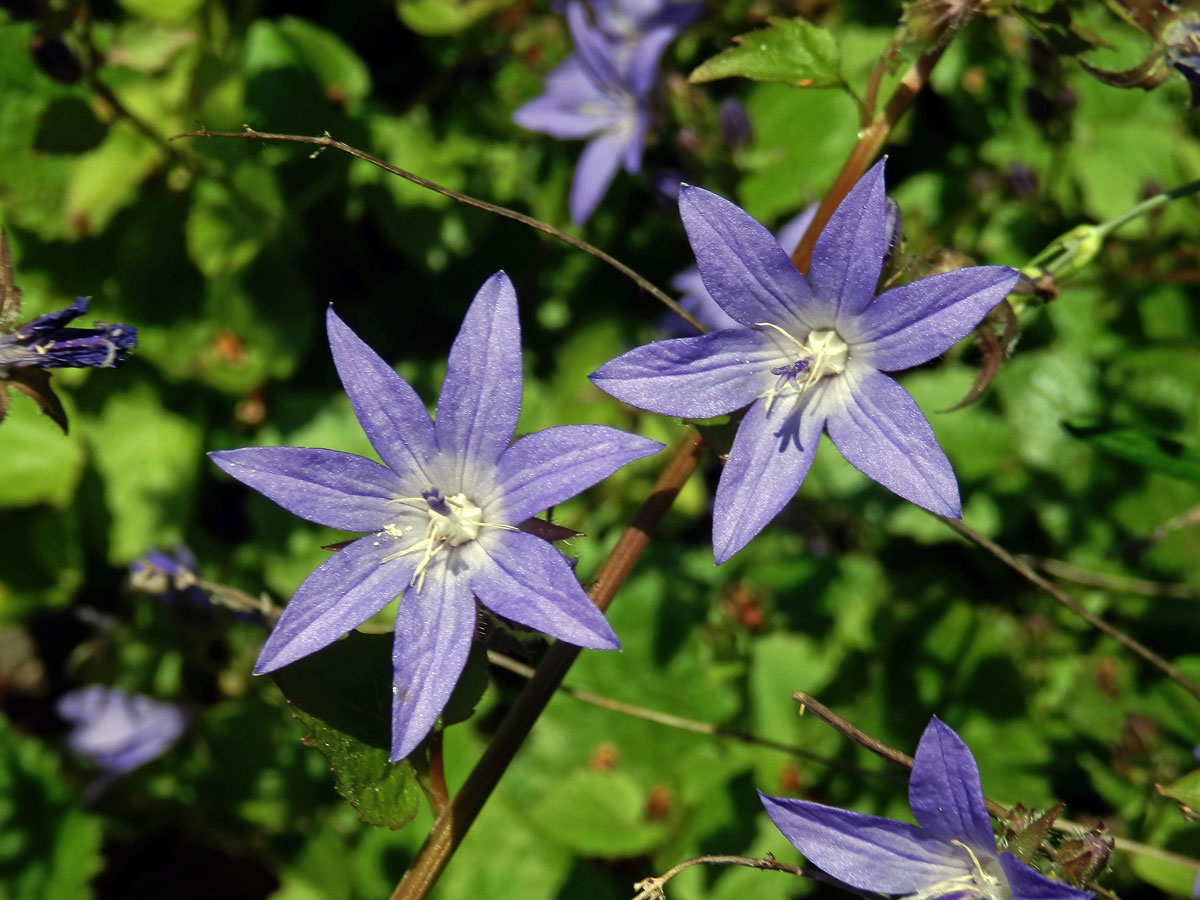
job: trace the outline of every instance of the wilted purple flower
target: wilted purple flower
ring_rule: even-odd
[[[88,299],[80,296],[67,308],[42,315],[6,334],[0,334],[0,374],[23,368],[113,367],[123,362],[128,352],[136,346],[136,328],[122,324],[106,325],[98,323],[92,328],[68,327],[67,323],[85,313],[88,307]]]
[[[1013,287],[1019,273],[1003,266],[972,267],[935,275],[874,295],[892,235],[881,160],[848,193],[815,243],[808,279],[800,274],[769,232],[737,206],[705,190],[688,186],[681,191],[680,210],[706,288],[725,312],[744,327],[648,344],[609,362],[590,377],[601,389],[626,402],[661,414],[691,418],[709,418],[750,406],[739,427],[715,495],[714,552],[718,565],[736,553],[780,511],[804,480],[823,430],[852,465],[897,494],[942,516],[959,517],[961,504],[953,471],[914,399],[884,372],[908,368],[932,359],[968,333]]]
[[[620,164],[631,174],[640,170],[644,141],[652,119],[649,97],[661,51],[667,42],[659,32],[630,46],[609,37],[588,21],[588,10],[582,0],[570,0],[565,11],[576,52],[546,76],[545,93],[517,108],[512,119],[523,127],[562,139],[589,139],[576,166],[570,197],[571,219],[578,225],[587,220],[607,190]]]
[[[745,327],[730,315],[714,300],[705,287],[698,266],[692,266],[677,274],[671,281],[672,288],[681,293],[680,305],[711,331]],[[789,256],[793,253],[803,237],[817,210],[817,205],[813,204],[783,225],[775,236],[782,250]]]
[[[1006,851],[998,854],[983,795],[977,766],[969,749],[953,730],[934,716],[919,742],[909,783],[909,804],[919,826],[795,799],[759,795],[769,815],[781,832],[812,864],[854,889],[882,894],[900,894],[923,900],[942,898],[996,900],[1085,900],[1093,895],[1047,878]]]
[[[92,685],[62,695],[56,706],[58,715],[74,725],[65,739],[71,750],[95,763],[106,774],[92,789],[93,793],[114,778],[161,755],[180,738],[188,722],[188,714],[179,706],[154,700],[146,696],[100,685]]]
[[[43,315],[18,327],[13,327],[20,313],[22,291],[15,284],[6,231],[0,228],[0,420],[4,419],[8,406],[8,386],[12,386],[31,397],[65,432],[68,426],[66,413],[50,385],[48,369],[70,367],[112,367],[123,362],[129,350],[136,346],[136,330],[129,326],[96,324],[94,328],[67,327],[69,322],[87,311],[88,298],[77,298],[68,308]]]
[[[487,280],[474,299],[451,350],[434,423],[414,390],[329,310],[326,323],[334,361],[362,428],[385,465],[345,452],[294,447],[242,449],[209,454],[223,470],[304,519],[341,530],[369,532],[326,559],[299,587],[262,650],[254,672],[269,673],[326,646],[372,616],[403,592],[395,625],[392,760],[406,757],[430,731],[448,700],[464,666],[476,626],[475,597],[499,615],[580,646],[613,650],[619,644],[606,620],[579,586],[565,557],[546,542],[517,528],[525,520],[593,485],[627,463],[662,449],[660,443],[604,426],[559,426],[525,436],[510,445],[520,410],[522,375],[516,296],[508,277],[501,272]]]

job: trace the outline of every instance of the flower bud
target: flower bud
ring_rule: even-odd
[[[1092,881],[1107,869],[1114,845],[1114,839],[1108,832],[1107,828],[1103,823],[1095,828],[1075,838],[1063,842],[1058,848],[1056,860],[1064,876],[1073,883],[1079,885]]]

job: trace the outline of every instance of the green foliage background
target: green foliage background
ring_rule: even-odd
[[[313,445],[372,455],[334,374],[320,323],[328,303],[428,398],[435,397],[450,341],[476,288],[503,267],[521,297],[527,382],[521,432],[564,423],[608,423],[671,442],[684,426],[616,404],[584,380],[603,361],[656,335],[662,310],[610,269],[516,224],[454,203],[332,151],[242,140],[164,139],[195,127],[333,135],[410,171],[568,229],[565,198],[578,147],[519,130],[509,117],[569,49],[563,21],[545,3],[510,0],[239,2],[125,0],[87,5],[57,1],[43,19],[0,23],[0,221],[9,233],[26,319],[88,294],[94,318],[137,325],[141,346],[123,369],[55,373],[73,428],[66,436],[18,395],[0,434],[0,897],[268,897],[279,900],[386,897],[428,830],[428,806],[399,831],[360,824],[274,683],[249,675],[264,630],[223,610],[168,605],[124,586],[126,566],[151,548],[191,547],[205,579],[284,601],[341,535],[303,523],[218,474],[204,451],[259,444]],[[927,515],[867,480],[825,445],[795,502],[745,551],[718,570],[711,563],[708,506],[719,463],[690,484],[610,613],[625,650],[584,654],[567,681],[596,694],[801,747],[817,760],[645,722],[559,696],[550,706],[438,887],[437,898],[624,898],[633,883],[701,852],[798,857],[757,806],[755,788],[907,818],[903,780],[794,707],[791,691],[807,690],[879,738],[910,752],[932,713],[951,724],[975,751],[990,798],[1044,807],[1065,799],[1072,820],[1108,822],[1116,834],[1197,857],[1200,835],[1156,788],[1194,769],[1200,712],[1195,700]],[[1070,584],[1073,595],[1198,678],[1199,531],[1181,526],[1146,548],[1155,529],[1200,505],[1200,378],[1197,202],[1189,198],[1125,227],[1053,302],[1025,312],[1018,347],[981,403],[943,415],[969,389],[981,358],[972,341],[900,379],[926,410],[961,482],[966,521],[1013,551],[1107,576],[1173,586],[1157,594]],[[1200,178],[1200,140],[1181,76],[1148,93],[1105,86],[1040,40],[1016,3],[961,30],[889,145],[888,188],[901,207],[914,272],[943,246],[984,262],[1020,266],[1070,226],[1113,217],[1155,191]],[[660,284],[693,261],[675,210],[651,186],[660,170],[724,193],[770,225],[822,197],[856,139],[857,108],[846,92],[731,80],[691,86],[681,76],[771,15],[806,13],[836,37],[845,81],[860,86],[900,20],[900,3],[717,1],[667,52],[660,128],[643,176],[620,175],[583,235]],[[83,805],[88,766],[66,755],[52,702],[65,689],[97,681],[188,705],[197,715],[182,744]],[[556,521],[588,533],[567,548],[590,578],[663,464],[651,458],[556,510]],[[671,898],[779,898],[831,891],[773,873],[697,867],[670,884]],[[472,719],[445,732],[447,776],[458,787],[522,682],[495,670]],[[1151,42],[1100,4],[1026,3],[1030,11],[1066,16],[1108,41],[1085,58],[1113,71],[1136,64]],[[1191,892],[1187,869],[1121,853],[1109,884],[1127,898]],[[58,32],[91,74],[70,85],[52,77],[29,46]],[[741,99],[754,129],[748,145],[730,146],[716,127],[719,102]],[[525,637],[500,648],[534,662],[544,645]]]

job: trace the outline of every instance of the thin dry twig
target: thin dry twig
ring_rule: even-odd
[[[566,244],[589,254],[617,270],[686,321],[700,333],[705,333],[708,329],[671,297],[633,269],[591,244],[542,221],[514,210],[461,193],[386,162],[352,146],[336,140],[327,132],[320,137],[260,132],[244,124],[242,132],[211,132],[205,129],[173,135],[170,142],[182,138],[234,138],[295,143],[313,145],[319,148],[314,155],[325,149],[334,149],[371,164],[389,173],[459,202],[518,222],[549,235]]]
[[[705,735],[733,740],[742,743],[774,750],[826,766],[865,775],[879,776],[880,772],[835,759],[822,756],[797,746],[761,737],[745,732],[694,720],[623,702],[563,684],[558,687],[559,692],[574,699],[624,715],[666,726]],[[487,654],[490,663],[526,678],[532,678],[536,672],[534,668],[498,652],[489,650]]]

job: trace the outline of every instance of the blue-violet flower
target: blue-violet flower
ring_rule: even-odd
[[[639,172],[645,139],[653,117],[649,98],[660,55],[673,33],[661,28],[632,45],[612,38],[589,21],[587,5],[581,0],[568,0],[566,15],[576,53],[546,75],[545,92],[517,109],[512,118],[520,126],[564,140],[588,138],[577,165],[570,194],[570,213],[575,224],[582,224],[590,217],[622,164],[629,173]]]
[[[970,750],[953,730],[934,716],[919,742],[909,783],[909,803],[919,826],[795,799],[759,795],[772,821],[809,862],[854,889],[881,894],[903,895],[911,900],[942,898],[993,900],[1086,900],[1093,895],[1046,877],[1007,852],[998,852],[984,800],[978,769]]]
[[[92,685],[60,696],[56,709],[58,715],[73,725],[65,740],[72,751],[93,761],[105,774],[91,789],[92,795],[114,778],[148,762],[165,752],[181,737],[189,720],[188,714],[179,706],[154,700],[149,697],[101,685]]]
[[[817,239],[808,278],[802,276],[768,230],[734,204],[702,189],[685,185],[680,194],[680,211],[706,289],[727,314],[744,327],[647,344],[610,361],[590,377],[602,390],[633,405],[662,414],[705,419],[750,406],[738,429],[715,496],[713,535],[715,562],[724,563],[771,521],[794,494],[807,474],[823,430],[852,465],[900,496],[943,516],[960,517],[960,499],[953,471],[914,399],[886,373],[930,361],[964,336],[1013,288],[1019,273],[1004,266],[971,267],[931,276],[874,296],[896,218],[889,215],[881,160],[849,192]]]
[[[293,447],[240,449],[209,454],[221,469],[302,518],[337,529],[368,533],[332,555],[300,585],[264,646],[254,672],[269,673],[326,646],[375,614],[399,594],[393,661],[392,760],[406,757],[432,729],[462,672],[476,627],[475,597],[496,614],[580,646],[613,650],[619,643],[606,620],[581,589],[565,557],[545,541],[517,529],[525,520],[597,483],[628,462],[659,451],[662,444],[605,426],[558,426],[527,435],[510,445],[521,407],[522,371],[516,295],[507,276],[498,272],[483,285],[470,306],[451,350],[434,422],[414,390],[329,309],[326,323],[334,361],[359,421],[384,465],[341,451]]]

